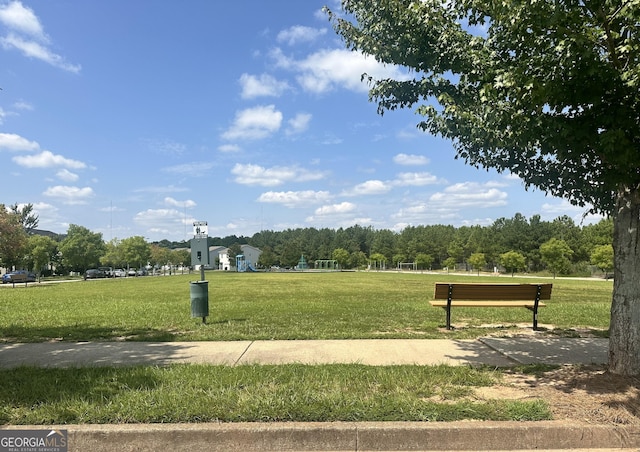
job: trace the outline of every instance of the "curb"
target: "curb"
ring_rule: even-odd
[[[609,449],[640,448],[640,427],[630,426],[579,424],[555,421],[523,422],[506,421],[502,422],[462,421],[435,423],[406,422],[248,423],[156,424],[22,426],[0,426],[0,430],[47,429],[68,430],[68,451],[110,452],[114,450],[123,451],[190,450],[190,452],[223,451],[263,452],[269,451],[403,451],[455,450],[460,451],[518,450]]]

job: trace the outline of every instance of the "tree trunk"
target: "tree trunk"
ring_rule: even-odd
[[[622,189],[618,192],[614,220],[614,235],[613,239],[614,255],[614,280],[611,313],[609,349],[609,371],[613,373],[627,376],[640,375],[640,191],[637,186],[631,189]]]

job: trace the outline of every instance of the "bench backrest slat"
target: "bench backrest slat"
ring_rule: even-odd
[[[526,300],[535,300],[538,284],[498,284],[490,283],[486,284],[480,283],[436,283],[435,288],[434,299],[448,299],[449,295],[449,286],[452,285],[452,300],[493,300],[497,301]],[[552,284],[540,284],[541,287],[540,300],[550,300],[551,296]]]

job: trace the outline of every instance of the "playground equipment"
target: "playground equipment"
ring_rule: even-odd
[[[297,270],[304,270],[309,269],[308,263],[306,261],[303,254],[301,257],[296,267]]]
[[[246,260],[245,256],[241,254],[236,256],[236,271],[239,272],[246,272],[248,271],[252,272],[256,272],[257,271],[250,261]]]
[[[328,259],[318,259],[320,260],[315,260],[314,264],[314,268],[317,270],[330,270],[334,271],[339,270],[339,265],[337,261],[336,260]]]

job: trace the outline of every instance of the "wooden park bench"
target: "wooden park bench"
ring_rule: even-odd
[[[540,301],[551,299],[552,284],[530,284],[466,283],[436,283],[434,297],[430,304],[435,307],[443,307],[446,311],[446,329],[451,330],[451,306],[462,307],[523,307],[533,312],[533,329],[537,331],[538,323],[538,308],[546,305]]]

